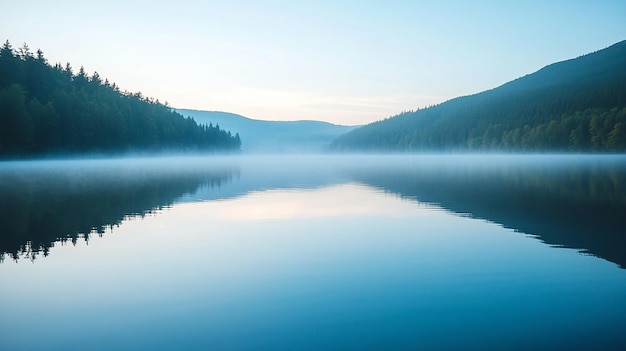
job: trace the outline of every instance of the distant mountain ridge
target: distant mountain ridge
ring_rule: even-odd
[[[191,117],[199,124],[218,126],[222,129],[229,130],[233,135],[238,133],[242,142],[242,151],[255,153],[266,152],[319,152],[327,148],[334,139],[340,135],[355,129],[355,126],[343,126],[320,121],[301,120],[297,121],[269,121],[253,119],[232,113],[215,111],[206,111],[186,109],[175,109],[182,115]]]
[[[331,146],[336,150],[371,151],[426,151],[485,150],[518,151],[597,151],[626,152],[626,40],[602,50],[572,59],[548,65],[536,72],[480,93],[456,98],[432,107],[403,113],[362,127],[337,138]]]

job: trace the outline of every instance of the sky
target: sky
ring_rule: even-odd
[[[273,1],[231,0],[227,1],[157,0],[144,1],[132,0],[84,1],[68,0],[0,0],[3,15],[0,24],[0,41],[9,40],[15,49],[25,43],[34,51],[40,48],[51,64],[69,62],[76,73],[81,65],[89,75],[95,71],[124,90],[141,93],[177,108],[237,113],[250,118],[268,120],[320,120],[342,125],[360,125],[389,117],[404,111],[430,106],[456,97],[481,92],[533,72],[551,63],[572,58],[607,47],[626,38],[626,0],[566,1],[444,1],[351,1]]]

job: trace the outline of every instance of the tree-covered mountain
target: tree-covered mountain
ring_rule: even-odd
[[[199,125],[191,118],[186,118],[160,102],[137,93],[122,92],[116,84],[100,77],[97,72],[90,76],[81,68],[75,75],[69,63],[63,68],[59,63],[51,67],[40,50],[33,54],[26,44],[16,51],[7,40],[0,50],[0,158],[27,157],[45,155],[158,151],[229,151],[238,150],[241,142],[239,136],[212,126]]]
[[[302,120],[298,121],[270,121],[251,119],[237,114],[215,111],[203,111],[183,109],[176,110],[185,116],[191,116],[200,124],[216,126],[238,133],[243,140],[242,151],[255,153],[264,152],[319,152],[326,149],[334,139],[341,135],[357,128],[352,126],[335,125],[327,122]]]
[[[365,126],[337,138],[332,145],[335,150],[372,151],[447,151],[470,150],[527,151],[626,152],[626,40],[602,50],[573,59],[549,65],[534,73],[517,79],[494,89],[473,95],[456,98],[432,107],[406,112]]]

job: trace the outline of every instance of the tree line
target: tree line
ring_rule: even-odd
[[[28,157],[44,155],[98,153],[114,153],[146,151],[235,151],[240,149],[241,141],[238,134],[234,135],[213,125],[199,125],[190,117],[183,116],[157,100],[143,96],[140,92],[134,93],[123,91],[114,83],[100,77],[97,71],[88,76],[82,65],[76,74],[68,62],[64,67],[59,63],[50,66],[41,49],[33,53],[26,44],[15,50],[7,39],[0,49],[0,158]]]

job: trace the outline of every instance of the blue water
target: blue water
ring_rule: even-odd
[[[620,350],[626,342],[626,276],[622,228],[617,228],[624,204],[625,157],[504,156],[438,157],[396,156],[359,158],[308,156],[283,158],[102,160],[89,163],[70,161],[43,164],[15,163],[0,165],[0,179],[15,184],[1,189],[2,208],[17,207],[18,218],[1,220],[3,235],[17,240],[3,240],[4,259],[0,266],[0,350],[393,350],[507,349]],[[60,238],[50,244],[40,229],[44,219]],[[91,222],[92,232],[79,231]],[[571,216],[578,209],[589,216]],[[21,189],[12,191],[19,179]]]

